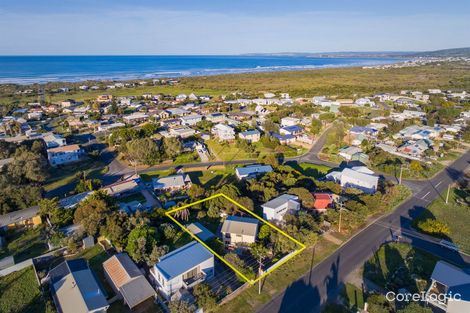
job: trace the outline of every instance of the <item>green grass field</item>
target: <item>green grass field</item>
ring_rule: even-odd
[[[449,203],[445,204],[446,191],[440,197],[433,201],[419,217],[415,219],[415,222],[429,218],[435,219],[443,222],[447,224],[450,230],[449,236],[452,242],[459,246],[460,249],[466,253],[470,253],[470,228],[467,226],[470,225],[470,214],[469,207],[462,203],[455,201],[459,198],[454,188],[449,197]]]
[[[33,267],[32,266],[10,274],[4,277],[0,277],[0,312],[5,313],[17,313],[24,312],[29,313],[56,312],[49,302],[48,306],[42,297],[34,272]]]
[[[0,250],[0,259],[9,256],[13,255],[16,263],[21,262],[30,258],[38,256],[47,252],[48,248],[44,237],[41,233],[41,227],[35,227],[37,228],[26,229],[14,232],[9,233],[6,238],[7,238],[7,246]]]

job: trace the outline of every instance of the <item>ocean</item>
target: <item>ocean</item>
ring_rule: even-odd
[[[241,73],[312,69],[332,67],[340,67],[374,65],[392,63],[396,63],[398,59],[386,58],[318,58],[298,56],[0,56],[0,83],[16,83],[20,84],[39,83],[58,81],[64,81],[73,82],[87,80],[119,80],[191,76],[198,76]]]

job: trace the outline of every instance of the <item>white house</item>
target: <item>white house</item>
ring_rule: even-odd
[[[72,145],[69,145],[52,148],[47,150],[48,159],[51,166],[55,166],[69,163],[79,161],[84,152],[77,143]]]
[[[191,288],[209,278],[214,277],[214,256],[202,245],[195,241],[189,243],[159,258],[159,260],[150,271],[158,289],[163,295],[169,299],[172,295],[181,289],[186,289]]]
[[[268,220],[282,221],[285,214],[290,213],[294,213],[300,210],[300,204],[298,201],[298,196],[286,194],[284,194],[267,202],[261,206],[263,209],[263,217]]]
[[[132,125],[144,122],[144,121],[148,120],[149,116],[147,114],[140,112],[136,112],[129,115],[123,117],[123,121],[127,124],[132,124]]]
[[[300,124],[301,120],[299,118],[289,117],[285,117],[281,119],[281,126],[283,127],[290,126],[294,126],[298,124]]]
[[[47,149],[48,148],[54,148],[64,146],[66,145],[66,141],[64,137],[61,135],[52,133],[46,134],[48,135],[43,136],[43,140],[45,141]]]
[[[363,166],[358,168],[346,168],[341,172],[334,171],[326,175],[326,179],[335,181],[340,183],[343,188],[347,188],[352,187],[361,190],[366,193],[372,193],[376,192],[378,184],[379,179],[380,178],[372,174],[370,170],[365,171]]]
[[[217,124],[211,128],[211,133],[220,140],[231,140],[235,139],[235,130],[230,126],[223,124]]]
[[[182,125],[192,126],[197,124],[198,122],[202,121],[202,116],[198,114],[190,114],[192,115],[184,116],[180,118]]]
[[[239,138],[242,139],[246,140],[251,143],[252,142],[258,142],[260,139],[261,134],[258,130],[254,129],[256,130],[250,130],[239,133]]]
[[[237,216],[228,216],[225,220],[222,226],[221,231],[223,242],[227,245],[247,244],[251,244],[255,242],[258,231],[258,220],[254,218],[243,217]]]
[[[352,160],[353,156],[357,153],[363,152],[362,151],[362,149],[357,147],[346,147],[339,150],[338,155],[349,161]]]
[[[235,171],[237,178],[241,180],[241,179],[252,178],[265,173],[272,172],[273,168],[269,165],[248,165],[250,166],[240,167],[236,168]]]
[[[191,187],[192,183],[190,176],[187,174],[180,174],[176,175],[158,178],[152,178],[152,182],[154,190],[166,192],[167,191],[174,191],[178,190],[187,189]]]
[[[429,304],[447,313],[453,313],[470,312],[470,269],[461,269],[443,261],[438,261],[436,264],[431,277],[431,283],[425,295],[427,304]]]

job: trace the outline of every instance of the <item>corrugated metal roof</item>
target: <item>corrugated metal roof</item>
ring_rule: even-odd
[[[236,234],[241,235],[256,236],[258,227],[258,220],[253,218],[244,217],[236,216],[228,216],[222,225],[221,232],[224,233]]]
[[[160,258],[159,262],[155,266],[158,271],[168,280],[178,276],[190,270],[205,261],[209,259],[213,258],[213,254],[209,252],[206,248],[196,241],[193,241],[171,252]]]

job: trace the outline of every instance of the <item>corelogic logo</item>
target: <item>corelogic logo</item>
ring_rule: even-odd
[[[392,291],[388,291],[386,295],[386,299],[391,302],[397,301],[398,302],[403,302],[403,301],[407,302],[411,301],[420,302],[435,302],[446,303],[450,300],[461,301],[462,297],[460,293],[451,293],[453,292],[446,293],[440,293],[438,294],[434,293],[430,293],[426,295],[426,292],[414,293],[396,293]]]

